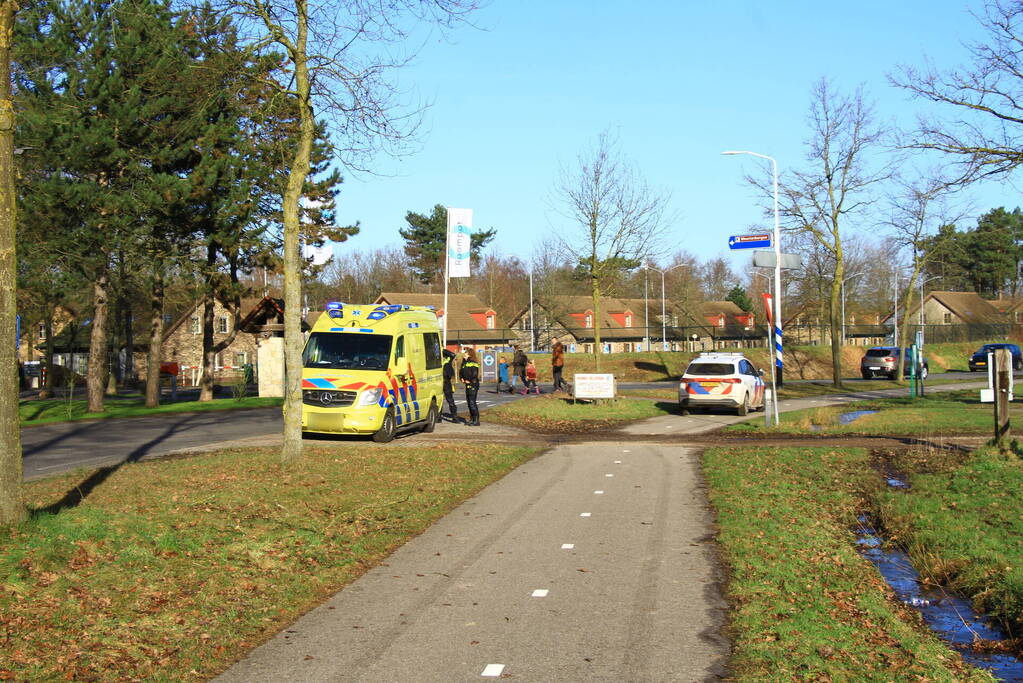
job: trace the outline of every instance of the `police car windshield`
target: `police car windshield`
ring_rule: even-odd
[[[352,333],[335,333],[319,332],[311,335],[303,354],[303,367],[308,368],[383,370],[387,368],[392,342],[392,335],[387,335]]]
[[[715,376],[731,375],[736,373],[734,365],[730,363],[693,363],[687,368],[686,375]]]

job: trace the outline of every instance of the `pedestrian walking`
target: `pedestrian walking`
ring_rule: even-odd
[[[525,370],[525,387],[522,392],[523,395],[531,392],[539,394],[540,392],[537,382],[537,369],[533,360],[529,360]]]
[[[564,361],[564,347],[559,338],[555,337],[552,349],[552,363],[553,385],[553,391],[563,390],[568,391],[568,386],[562,376]]]
[[[449,410],[448,419],[452,422],[458,422],[459,420],[452,386],[455,376],[455,370],[454,363],[455,353],[447,349],[443,349],[443,389],[445,400]]]
[[[512,375],[509,393],[514,393],[516,388],[517,382],[521,380],[524,391],[526,388],[526,367],[529,359],[519,345],[514,346],[514,353],[512,363]]]
[[[470,419],[466,424],[470,426],[480,426],[477,399],[480,383],[480,365],[475,350],[470,348],[465,350],[460,372],[461,380],[465,386],[465,396]]]

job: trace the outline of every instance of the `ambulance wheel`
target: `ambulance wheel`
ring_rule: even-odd
[[[438,418],[438,412],[435,401],[431,400],[430,407],[422,431],[424,433],[430,433],[434,432]]]
[[[372,435],[372,440],[378,443],[386,443],[392,441],[395,435],[396,429],[393,406],[386,411],[386,412],[380,429]]]

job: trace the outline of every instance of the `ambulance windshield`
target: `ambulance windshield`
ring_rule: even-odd
[[[352,333],[336,333],[318,332],[311,335],[303,354],[303,367],[310,368],[385,370],[388,366],[388,360],[392,343],[392,335]]]

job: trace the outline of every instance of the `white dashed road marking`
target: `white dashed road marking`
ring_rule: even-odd
[[[531,597],[547,597],[549,590],[547,589],[537,589],[532,592]]]
[[[561,545],[561,549],[574,549],[574,544],[568,543],[566,543]]]
[[[579,515],[582,517],[590,517],[592,513],[588,512],[584,512]]]
[[[601,495],[605,492],[602,490],[595,490],[594,493],[596,495]]]
[[[488,664],[481,673],[481,677],[500,677],[502,673],[504,668],[504,664]]]

